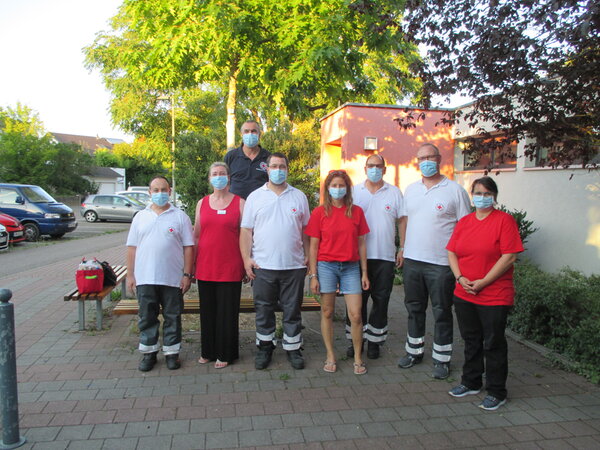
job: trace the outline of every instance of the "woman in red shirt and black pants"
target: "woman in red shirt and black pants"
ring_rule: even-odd
[[[358,375],[366,374],[367,370],[362,360],[362,290],[369,290],[369,283],[367,272],[366,247],[365,236],[369,231],[363,211],[360,207],[353,205],[352,194],[352,182],[344,170],[334,170],[329,173],[324,182],[325,190],[323,204],[314,210],[305,231],[310,238],[309,276],[312,293],[321,295],[321,329],[324,343],[327,350],[327,357],[323,370],[327,372],[335,372],[337,368],[333,344],[333,315],[335,307],[336,289],[344,295],[351,324],[352,341],[355,352],[354,373]]]
[[[518,254],[523,248],[516,222],[512,216],[494,208],[498,193],[497,184],[489,177],[482,177],[473,182],[471,193],[476,210],[459,221],[447,245],[450,266],[456,278],[456,287],[454,293],[454,306],[461,335],[465,343],[463,373],[461,383],[448,392],[451,396],[460,397],[479,393],[482,386],[482,376],[485,371],[487,395],[478,407],[487,410],[495,410],[506,402],[506,382],[508,371],[507,346],[505,331],[508,312],[514,301],[513,266]]]

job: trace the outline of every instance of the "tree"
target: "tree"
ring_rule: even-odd
[[[219,94],[224,100],[228,149],[235,144],[236,114],[244,104],[257,120],[275,117],[307,118],[317,110],[334,107],[345,101],[375,101],[388,103],[411,97],[418,90],[419,81],[409,70],[418,57],[415,47],[406,41],[400,26],[404,1],[332,0],[267,2],[263,0],[209,0],[201,2],[186,0],[174,3],[168,0],[126,0],[113,22],[111,31],[100,34],[92,45],[85,50],[88,67],[99,68],[114,97],[111,108],[115,121],[126,130],[138,133],[157,111],[165,110],[156,99],[161,95],[175,96],[185,90],[206,89]]]
[[[0,130],[7,132],[13,132],[40,137],[46,134],[44,126],[39,116],[39,114],[28,107],[18,102],[17,103],[15,108],[7,107],[4,109],[0,106]]]
[[[481,139],[467,139],[466,151],[479,157],[494,149],[502,157],[512,157],[510,142],[527,140],[525,155],[532,159],[546,149],[548,156],[540,162],[555,167],[581,163],[597,167],[600,143],[600,5],[596,0],[567,1],[545,0],[413,0],[408,3],[409,12],[405,23],[407,34],[427,51],[427,59],[418,69],[424,80],[424,106],[429,106],[433,95],[447,96],[460,93],[476,99],[470,109],[449,114],[448,123],[463,121],[478,130]],[[482,127],[485,122],[493,124],[494,130],[487,133]]]

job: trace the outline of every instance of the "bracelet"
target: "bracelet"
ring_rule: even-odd
[[[317,275],[316,273],[312,273],[314,274],[310,274],[309,277],[308,275],[309,281],[318,276]]]
[[[459,280],[463,277],[464,277],[463,275],[459,275],[456,279],[457,284],[458,283],[460,282]]]
[[[194,279],[194,275],[189,273],[183,273],[183,276],[186,277],[191,278],[189,279]]]

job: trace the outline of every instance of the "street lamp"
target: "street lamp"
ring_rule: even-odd
[[[176,192],[175,169],[175,124],[174,93],[169,96],[159,96],[158,99],[161,100],[169,100],[171,104],[171,134],[172,140],[171,144],[172,158],[172,204],[176,206]]]

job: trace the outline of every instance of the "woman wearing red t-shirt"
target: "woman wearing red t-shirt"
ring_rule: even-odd
[[[366,374],[367,370],[362,360],[362,290],[369,290],[369,281],[367,275],[367,268],[365,236],[369,231],[363,211],[360,207],[353,205],[352,194],[352,182],[344,170],[330,171],[325,180],[324,203],[313,211],[305,231],[310,238],[309,273],[310,286],[313,293],[321,295],[321,328],[323,339],[327,352],[327,358],[323,369],[327,372],[335,372],[337,368],[333,344],[333,317],[337,287],[344,296],[351,324],[351,332],[354,350],[354,373],[358,375]]]
[[[462,382],[448,393],[457,398],[479,393],[482,386],[482,376],[485,371],[487,395],[478,407],[487,410],[495,410],[506,402],[506,382],[508,371],[507,344],[505,333],[508,312],[514,301],[513,266],[519,252],[524,251],[516,222],[512,216],[494,208],[498,193],[497,185],[489,176],[474,180],[471,190],[472,197],[476,210],[459,221],[447,245],[450,266],[456,278],[456,287],[454,293],[454,306],[461,335],[465,343]]]
[[[245,200],[229,192],[229,168],[224,162],[216,162],[211,165],[209,172],[209,180],[213,188],[213,193],[205,197],[197,203],[194,232],[196,243],[196,267],[195,276],[197,280],[200,300],[201,346],[201,356],[197,362],[204,364],[216,360],[214,368],[222,369],[239,357],[239,330],[238,321],[241,290],[241,283],[244,276],[244,267],[239,246],[240,223]]]

